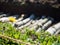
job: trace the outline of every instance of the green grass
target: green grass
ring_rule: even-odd
[[[42,32],[36,33],[34,30],[29,30],[28,28],[25,28],[24,30],[21,31],[21,30],[17,30],[15,27],[12,26],[12,25],[6,22],[6,23],[2,23],[2,22],[0,22],[0,35],[4,35],[4,36],[7,36],[13,38],[13,39],[21,40],[22,42],[26,42],[26,43],[28,42],[31,43],[31,45],[33,44],[36,45],[36,44],[39,44],[39,45],[57,45],[57,44],[60,44],[60,36],[54,36],[54,35],[50,35],[49,33],[45,33],[44,31],[41,31]],[[15,42],[14,41],[6,38],[2,38],[2,37],[0,38],[0,43],[1,45],[26,45],[22,43],[17,43],[17,42]],[[23,32],[22,32],[23,31]],[[16,41],[16,40],[15,40]],[[56,44],[55,44],[56,43]]]

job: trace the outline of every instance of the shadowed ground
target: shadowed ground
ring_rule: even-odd
[[[0,3],[0,11],[2,11],[6,13],[11,12],[13,14],[21,14],[22,13],[29,14],[33,13],[39,16],[42,15],[46,15],[47,16],[48,15],[54,17],[57,21],[60,20],[59,17],[60,19],[60,1],[58,0],[36,0],[38,1],[32,0],[33,1],[29,0],[25,0],[21,1],[23,0],[18,0],[14,2],[14,1],[9,0],[8,2],[6,1],[5,3],[4,0],[3,1],[1,0]],[[2,1],[2,2],[1,3],[1,1]],[[21,2],[18,2],[19,1]]]

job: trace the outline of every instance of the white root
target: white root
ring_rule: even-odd
[[[46,30],[46,32],[48,32],[52,35],[57,31],[60,29],[60,22],[56,24]]]
[[[17,26],[20,26],[28,22],[33,19],[34,19],[34,17],[36,16],[32,15],[31,16],[24,20],[16,23]]]
[[[53,35],[58,35],[60,32],[60,28],[59,30]]]
[[[2,14],[1,13],[0,18],[5,17],[8,15],[6,14]]]
[[[33,23],[30,27],[30,28],[34,26],[37,26],[38,23],[42,21],[45,17],[46,16],[42,16],[41,19],[35,21],[35,23]]]
[[[9,20],[9,18],[7,17],[2,17],[4,18],[0,18],[0,21],[3,22],[8,22]]]
[[[20,29],[21,29],[30,25],[32,21],[33,20],[30,21],[24,25],[23,25],[17,28]]]
[[[45,30],[50,26],[52,25],[50,24],[52,24],[54,20],[52,19],[50,20],[42,26],[42,29]]]

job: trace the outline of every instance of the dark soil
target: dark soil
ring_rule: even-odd
[[[9,12],[13,14],[22,14],[23,13],[31,15],[29,14],[33,13],[34,13],[34,14],[39,16],[43,15],[50,16],[54,18],[56,19],[54,20],[60,21],[60,0],[31,0],[33,1],[29,0],[27,0],[21,1],[23,0],[18,0],[15,2],[11,0],[7,1],[9,2],[3,2],[5,1],[1,2],[2,0],[0,2],[0,12],[3,12],[8,13]],[[19,1],[20,1],[20,2],[19,3]],[[22,5],[22,3],[23,3],[23,4]]]

